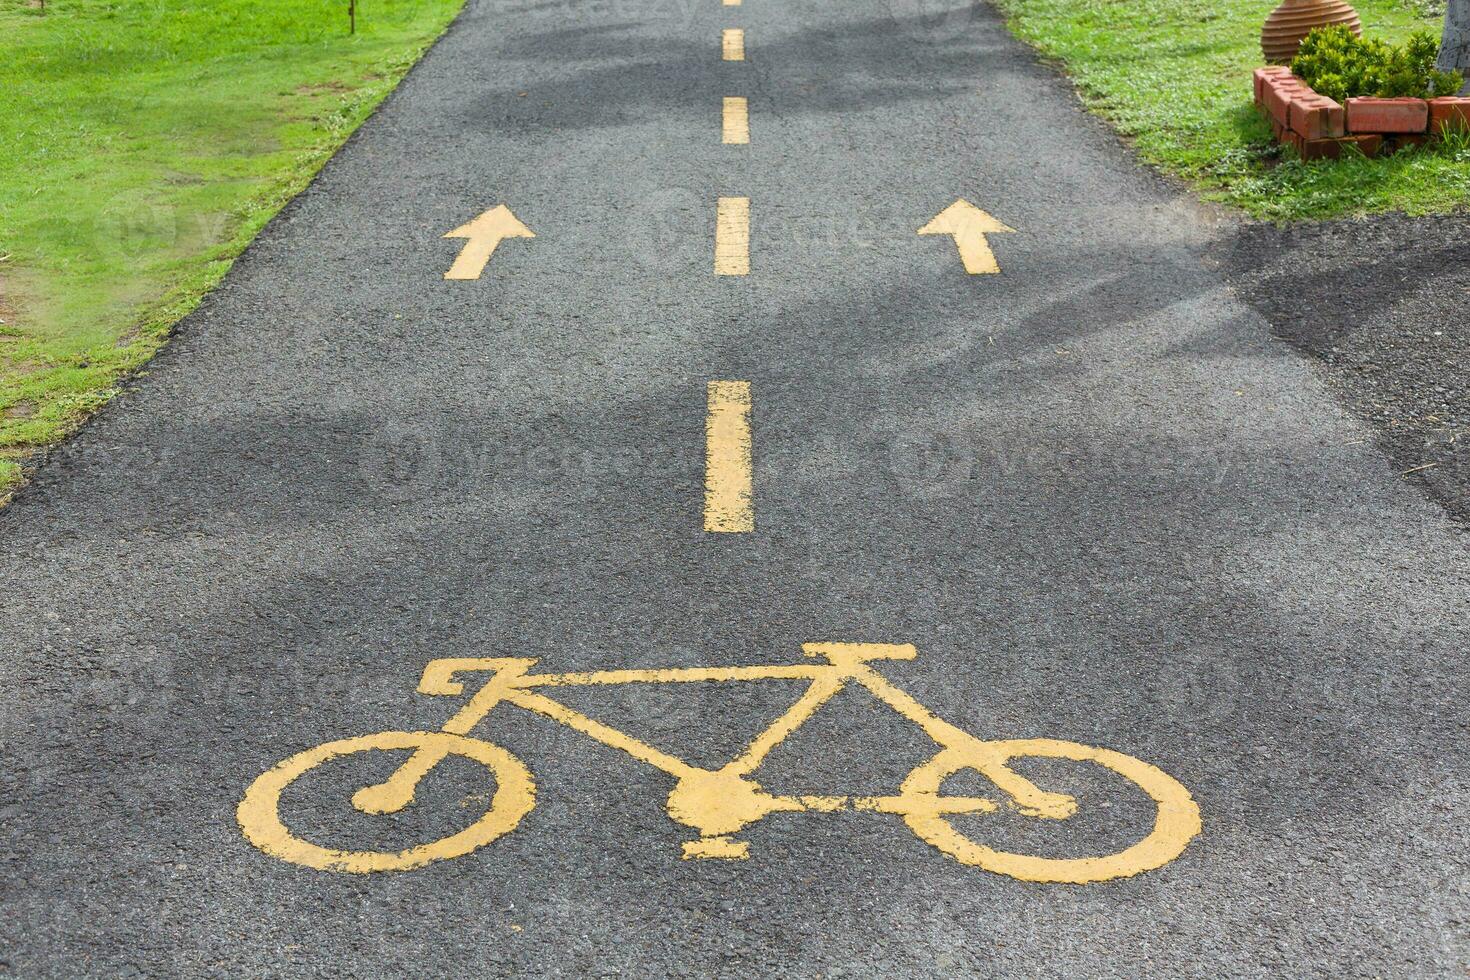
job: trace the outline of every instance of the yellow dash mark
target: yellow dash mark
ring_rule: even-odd
[[[722,36],[722,55],[724,61],[745,61],[745,42],[743,29],[724,29]]]
[[[748,104],[745,97],[725,97],[723,101],[722,143],[727,144],[749,144]]]
[[[704,528],[708,532],[749,532],[754,530],[754,514],[752,498],[752,441],[750,425],[751,398],[750,383],[742,381],[713,381],[707,385],[707,460]]]
[[[723,6],[741,6],[741,0],[723,0]]]
[[[742,197],[723,197],[718,199],[715,253],[715,273],[721,275],[747,275],[749,271],[749,199]]]

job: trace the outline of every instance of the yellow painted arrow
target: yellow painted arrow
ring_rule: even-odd
[[[471,280],[478,279],[501,240],[511,237],[535,238],[534,233],[517,219],[509,209],[503,204],[481,214],[473,220],[445,234],[443,238],[464,238],[468,240],[443,278],[450,280]]]
[[[918,231],[919,235],[953,235],[966,271],[970,274],[995,274],[1001,271],[985,236],[990,233],[1011,233],[1015,231],[963,199],[958,199]]]

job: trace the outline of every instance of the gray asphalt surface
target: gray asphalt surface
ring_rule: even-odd
[[[1470,563],[1463,534],[1374,447],[1371,429],[1338,407],[1320,378],[1231,287],[1215,250],[1230,230],[1137,166],[985,8],[926,11],[904,3],[472,3],[399,91],[258,241],[137,385],[55,456],[0,518],[1,961],[16,976],[587,976],[1448,977],[1467,968],[1467,646]],[[917,644],[919,657],[884,674],[948,720],[984,738],[1049,737],[1111,747],[1159,766],[1192,790],[1204,832],[1174,863],[1136,877],[1086,886],[1027,884],[956,863],[882,813],[777,814],[747,829],[748,862],[680,861],[689,833],[665,814],[669,778],[546,719],[498,708],[476,733],[516,753],[537,776],[538,804],[515,832],[468,856],[400,874],[354,876],[304,869],[262,854],[240,836],[234,810],[247,784],[279,760],[325,741],[388,729],[437,728],[459,702],[413,693],[424,663],[439,656],[537,656],[542,670],[800,662],[800,644],[821,639]],[[847,692],[780,748],[757,775],[781,793],[888,793],[934,746],[863,692]],[[699,762],[719,763],[795,696],[775,684],[568,692],[566,702]],[[359,816],[345,800],[365,779],[346,762],[283,805],[293,829],[327,844],[426,839],[465,824],[487,782],[469,767],[436,773],[401,820]],[[960,818],[976,840],[1052,855],[1108,854],[1146,833],[1150,812],[1125,785],[1057,764],[1032,775],[1078,794],[1079,816],[1043,826],[1011,812]],[[753,383],[757,532],[702,532],[704,384],[714,378]],[[1002,276],[964,276],[951,242],[914,231],[960,195],[1018,230],[994,239]],[[437,236],[503,200],[538,236],[504,244],[480,282],[441,280],[461,244]],[[752,275],[710,274],[717,196],[752,198]],[[752,144],[719,144],[719,103],[726,94],[750,97]],[[746,28],[748,62],[719,61],[719,31]]]

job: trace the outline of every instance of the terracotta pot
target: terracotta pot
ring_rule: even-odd
[[[1361,22],[1355,9],[1341,0],[1286,0],[1267,17],[1262,32],[1262,49],[1269,64],[1288,64],[1296,54],[1301,41],[1314,28],[1342,23],[1361,37]]]

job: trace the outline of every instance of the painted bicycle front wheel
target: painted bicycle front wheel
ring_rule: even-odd
[[[485,741],[443,732],[388,731],[326,743],[293,755],[261,775],[250,785],[237,809],[237,819],[245,837],[261,851],[288,862],[317,869],[357,873],[408,870],[434,862],[462,856],[512,831],[534,806],[534,783],[528,769],[509,751]],[[497,786],[487,811],[474,823],[451,836],[400,851],[345,850],[323,847],[295,836],[279,816],[281,792],[306,773],[333,760],[355,753],[396,750],[425,750],[439,756],[457,755],[483,766],[492,772]]]
[[[965,864],[1028,881],[1056,883],[1089,883],[1130,876],[1158,868],[1177,857],[1201,830],[1200,810],[1186,787],[1158,768],[1117,751],[1064,741],[1047,739],[986,741],[974,747],[947,748],[913,770],[902,785],[901,795],[931,802],[939,798],[943,782],[962,770],[972,769],[984,775],[985,770],[1018,758],[1063,759],[1091,763],[1107,768],[1137,786],[1152,799],[1158,808],[1152,831],[1131,846],[1112,855],[1080,858],[1050,858],[995,850],[970,839],[956,829],[942,806],[918,806],[904,815],[905,822],[920,838]]]

